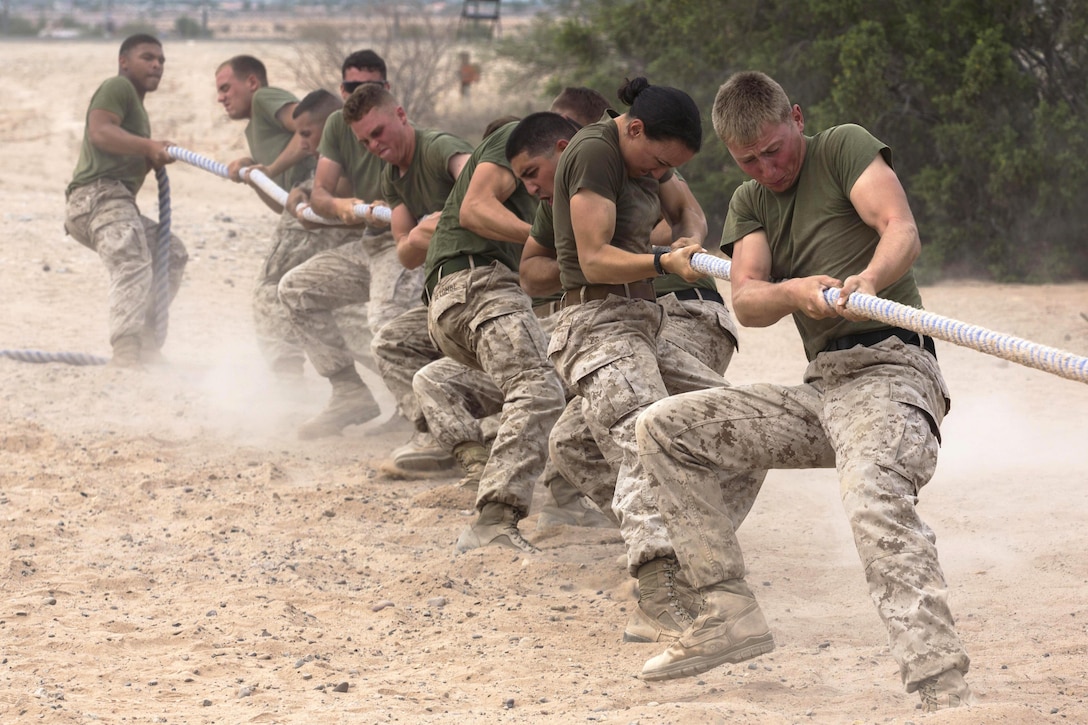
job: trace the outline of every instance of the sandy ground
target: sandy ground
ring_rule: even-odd
[[[471,516],[445,479],[409,483],[384,479],[376,465],[409,431],[387,415],[338,439],[302,443],[293,437],[297,424],[324,405],[328,387],[309,369],[301,389],[282,390],[265,370],[253,339],[248,297],[274,221],[248,190],[181,163],[170,167],[174,227],[192,254],[184,286],[172,310],[167,366],[142,371],[0,362],[0,722],[312,723],[316,722],[601,723],[973,723],[1088,722],[1088,461],[1088,386],[944,343],[938,351],[954,397],[938,471],[919,507],[936,532],[961,632],[974,660],[969,678],[980,700],[975,708],[924,716],[899,684],[828,471],[774,472],[740,534],[756,589],[779,644],[765,657],[684,680],[648,685],[634,676],[660,646],[621,644],[622,628],[634,602],[633,586],[620,565],[622,543],[614,530],[542,529],[531,514],[522,529],[544,551],[530,558],[495,549],[454,556],[453,541]],[[63,191],[75,162],[87,99],[100,81],[115,72],[113,44],[0,43],[0,187],[4,241],[0,249],[0,347],[107,354],[104,270],[96,256],[63,235]],[[947,282],[922,291],[935,312],[1083,355],[1088,351],[1088,284],[1036,287]],[[243,150],[242,125],[228,122],[215,102],[211,78],[216,62],[248,47],[219,43],[167,46],[168,76],[148,102],[155,134],[225,162]],[[798,382],[805,362],[789,322],[742,333],[742,350],[729,373],[732,381]],[[153,179],[140,197],[145,211],[155,216]]]

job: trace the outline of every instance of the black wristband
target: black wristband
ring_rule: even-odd
[[[658,249],[654,251],[654,260],[653,262],[655,270],[659,276],[663,276],[667,274],[661,263],[661,256],[668,251],[664,249]]]

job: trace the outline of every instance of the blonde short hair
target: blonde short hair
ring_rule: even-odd
[[[712,114],[712,121],[716,134],[725,143],[749,143],[757,139],[766,123],[780,123],[789,119],[792,106],[788,97],[780,85],[766,74],[756,71],[743,71],[734,74],[720,87],[715,98]]]

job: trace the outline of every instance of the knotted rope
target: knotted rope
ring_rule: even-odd
[[[167,152],[176,159],[190,164],[224,178],[230,178],[227,166],[189,150],[175,146],[167,147]],[[288,192],[281,188],[265,174],[256,169],[245,167],[240,170],[241,178],[250,180],[267,195],[281,206],[286,206],[288,196]],[[342,221],[320,216],[307,205],[302,203],[296,210],[301,212],[306,220],[315,223],[327,225],[341,225]],[[386,207],[378,207],[374,209],[374,214],[378,219],[388,223],[391,219],[391,211]],[[354,215],[361,220],[372,209],[370,204],[358,204],[353,207]]]
[[[993,331],[871,295],[855,292],[848,297],[846,308],[852,313],[922,334],[1073,380],[1088,383],[1088,358]],[[706,253],[695,253],[691,259],[691,267],[697,271],[724,280],[730,280],[731,262]],[[835,304],[841,291],[837,288],[829,288],[822,294],[829,305]]]

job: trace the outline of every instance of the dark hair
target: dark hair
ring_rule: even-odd
[[[387,80],[387,69],[385,61],[376,53],[372,50],[367,49],[354,52],[347,56],[343,62],[341,71],[343,78],[349,68],[353,68],[380,72],[382,80]]]
[[[142,44],[152,44],[161,47],[161,41],[155,37],[151,35],[143,33],[138,33],[130,36],[125,39],[120,46],[119,55],[125,55],[135,47]]]
[[[220,69],[226,66],[230,66],[233,74],[241,81],[250,76],[255,76],[258,80],[260,86],[264,87],[268,86],[267,70],[264,64],[258,59],[249,55],[237,55],[220,65]]]
[[[357,122],[372,110],[389,106],[395,107],[397,103],[395,97],[382,86],[367,84],[355,89],[343,105],[343,118],[348,124]]]
[[[607,99],[599,92],[591,88],[584,87],[565,87],[553,101],[550,110],[565,116],[584,126],[599,121],[604,113],[611,108]]]
[[[580,128],[578,124],[556,113],[548,111],[532,113],[524,118],[512,131],[505,147],[506,160],[511,160],[523,152],[533,156],[543,155],[552,149],[557,141],[564,139],[570,140]]]
[[[500,128],[510,123],[515,122],[520,120],[520,117],[512,115],[507,115],[493,119],[485,128],[481,140],[485,139]]]
[[[297,119],[304,113],[311,112],[315,118],[325,120],[332,113],[342,107],[343,103],[339,97],[324,89],[318,89],[307,94],[301,101],[297,103],[292,113],[292,117]]]
[[[699,110],[693,99],[685,92],[672,87],[651,85],[645,77],[637,77],[626,80],[617,93],[619,100],[630,107],[628,116],[641,120],[648,137],[654,140],[678,140],[695,153],[701,149],[702,128]]]

